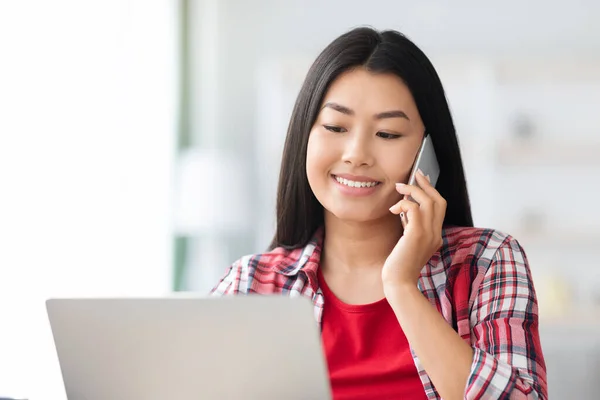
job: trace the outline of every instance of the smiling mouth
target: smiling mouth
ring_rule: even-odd
[[[375,181],[371,181],[367,182],[363,181],[356,181],[350,180],[333,175],[332,175],[335,180],[339,183],[346,186],[356,188],[371,188],[376,186],[380,184],[382,182]]]

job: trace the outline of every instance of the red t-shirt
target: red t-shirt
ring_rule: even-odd
[[[407,400],[427,398],[411,354],[408,342],[391,307],[385,298],[377,302],[364,305],[348,305],[339,300],[328,287],[319,268],[318,273],[319,284],[324,296],[325,303],[322,321],[322,340],[326,355],[334,400],[363,399],[402,399]]]

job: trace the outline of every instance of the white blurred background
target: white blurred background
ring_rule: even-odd
[[[597,209],[600,139],[597,120],[600,95],[600,3],[592,0],[566,2],[506,0],[503,5],[463,0],[450,2],[389,0],[358,1],[192,0],[66,0],[17,2],[0,0],[0,393],[37,400],[66,398],[43,303],[50,296],[153,296],[181,290],[208,291],[230,263],[242,255],[265,250],[273,232],[275,193],[281,151],[291,107],[309,65],[326,43],[358,24],[401,30],[430,56],[444,83],[461,142],[476,225],[500,229],[513,235],[526,247],[538,292],[551,398],[594,398],[595,384],[600,377],[600,269],[595,251],[600,238],[600,213]]]

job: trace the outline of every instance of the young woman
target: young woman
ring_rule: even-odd
[[[429,59],[409,39],[397,32],[357,28],[334,40],[318,57],[310,69],[298,97],[288,129],[279,181],[276,232],[268,252],[241,258],[230,267],[219,284],[212,290],[213,295],[266,294],[303,295],[313,300],[327,358],[333,394],[335,399],[547,399],[546,369],[538,332],[537,301],[525,252],[513,237],[494,230],[474,228],[456,133],[441,82]],[[431,136],[441,171],[435,188],[425,175],[417,173],[417,185],[406,185],[418,150],[426,133]]]

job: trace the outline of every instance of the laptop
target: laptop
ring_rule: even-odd
[[[68,400],[251,399],[331,399],[331,394],[326,363],[311,301],[305,298],[249,295],[243,296],[194,298],[190,297],[96,299],[49,299],[46,305]]]

